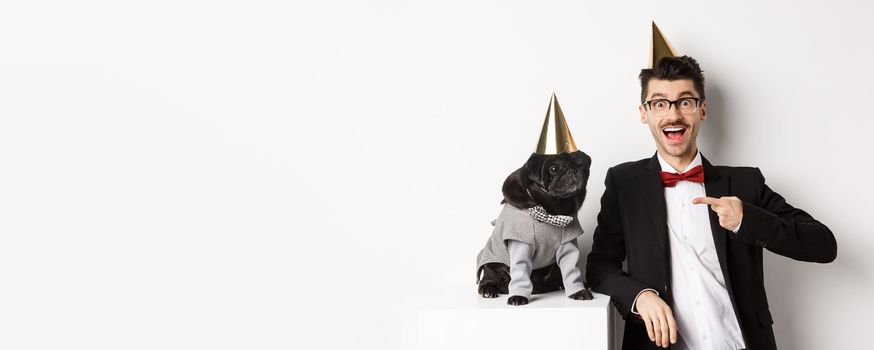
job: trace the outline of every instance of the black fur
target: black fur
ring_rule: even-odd
[[[502,186],[503,197],[502,204],[506,202],[520,209],[525,209],[540,205],[549,213],[557,215],[575,215],[581,206],[586,196],[586,185],[589,175],[589,170],[591,163],[591,158],[581,150],[570,153],[563,153],[555,155],[532,154],[524,165],[509,175]],[[568,186],[562,186],[569,178],[573,178],[577,186],[575,190],[570,193],[566,192]],[[561,169],[555,175],[549,171],[552,166],[557,166]]]
[[[481,269],[483,276],[478,287],[478,293],[485,298],[496,298],[500,294],[508,294],[508,285],[510,281],[509,268],[507,265],[500,263],[487,263]],[[533,270],[530,276],[533,286],[532,294],[540,294],[562,289],[564,288],[560,270],[557,264],[549,265],[551,266]]]
[[[576,215],[586,197],[586,184],[588,180],[591,163],[591,158],[581,150],[570,153],[562,153],[554,155],[531,154],[525,164],[507,177],[502,188],[504,198],[500,204],[507,203],[524,210],[541,204],[548,213],[560,215]],[[485,298],[496,298],[500,294],[507,294],[510,280],[508,265],[500,263],[488,263],[481,267],[482,277],[478,285],[478,293]],[[532,294],[546,293],[564,288],[559,267],[556,263],[544,268],[533,270],[530,277],[533,285]],[[593,295],[587,289],[570,295],[573,300],[591,300]],[[528,299],[521,296],[511,296],[508,300],[509,305],[524,305],[528,303]]]
[[[525,305],[529,303],[529,299],[525,297],[516,295],[515,295],[508,298],[507,303],[509,305],[519,306],[520,305]]]
[[[592,300],[593,296],[590,290],[584,289],[583,289],[569,296],[569,298],[576,300]]]

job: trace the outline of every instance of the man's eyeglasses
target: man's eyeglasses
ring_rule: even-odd
[[[666,116],[671,107],[675,105],[679,112],[685,115],[689,115],[697,111],[701,99],[696,97],[684,97],[672,101],[665,99],[655,99],[647,101],[643,103],[649,110],[653,112],[655,116]]]

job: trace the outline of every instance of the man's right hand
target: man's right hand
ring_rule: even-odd
[[[636,298],[635,307],[645,323],[649,338],[658,346],[666,348],[671,344],[675,344],[678,337],[677,326],[670,307],[653,291],[644,291]]]

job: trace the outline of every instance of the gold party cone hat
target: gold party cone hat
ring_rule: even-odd
[[[652,37],[650,45],[650,59],[648,68],[653,69],[660,59],[666,57],[675,57],[678,55],[670,43],[665,37],[653,21],[652,24]]]
[[[535,152],[538,154],[555,154],[578,151],[576,146],[556,97],[555,93],[553,93],[549,105]]]

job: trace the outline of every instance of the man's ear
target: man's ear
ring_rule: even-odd
[[[646,109],[644,105],[642,103],[640,106],[639,104],[640,120],[642,124],[647,124],[648,122],[648,117]]]
[[[702,116],[700,118],[702,122],[703,121],[706,120],[707,116],[707,101],[705,100],[703,101],[701,101],[701,105],[700,107],[701,111],[700,115]]]

